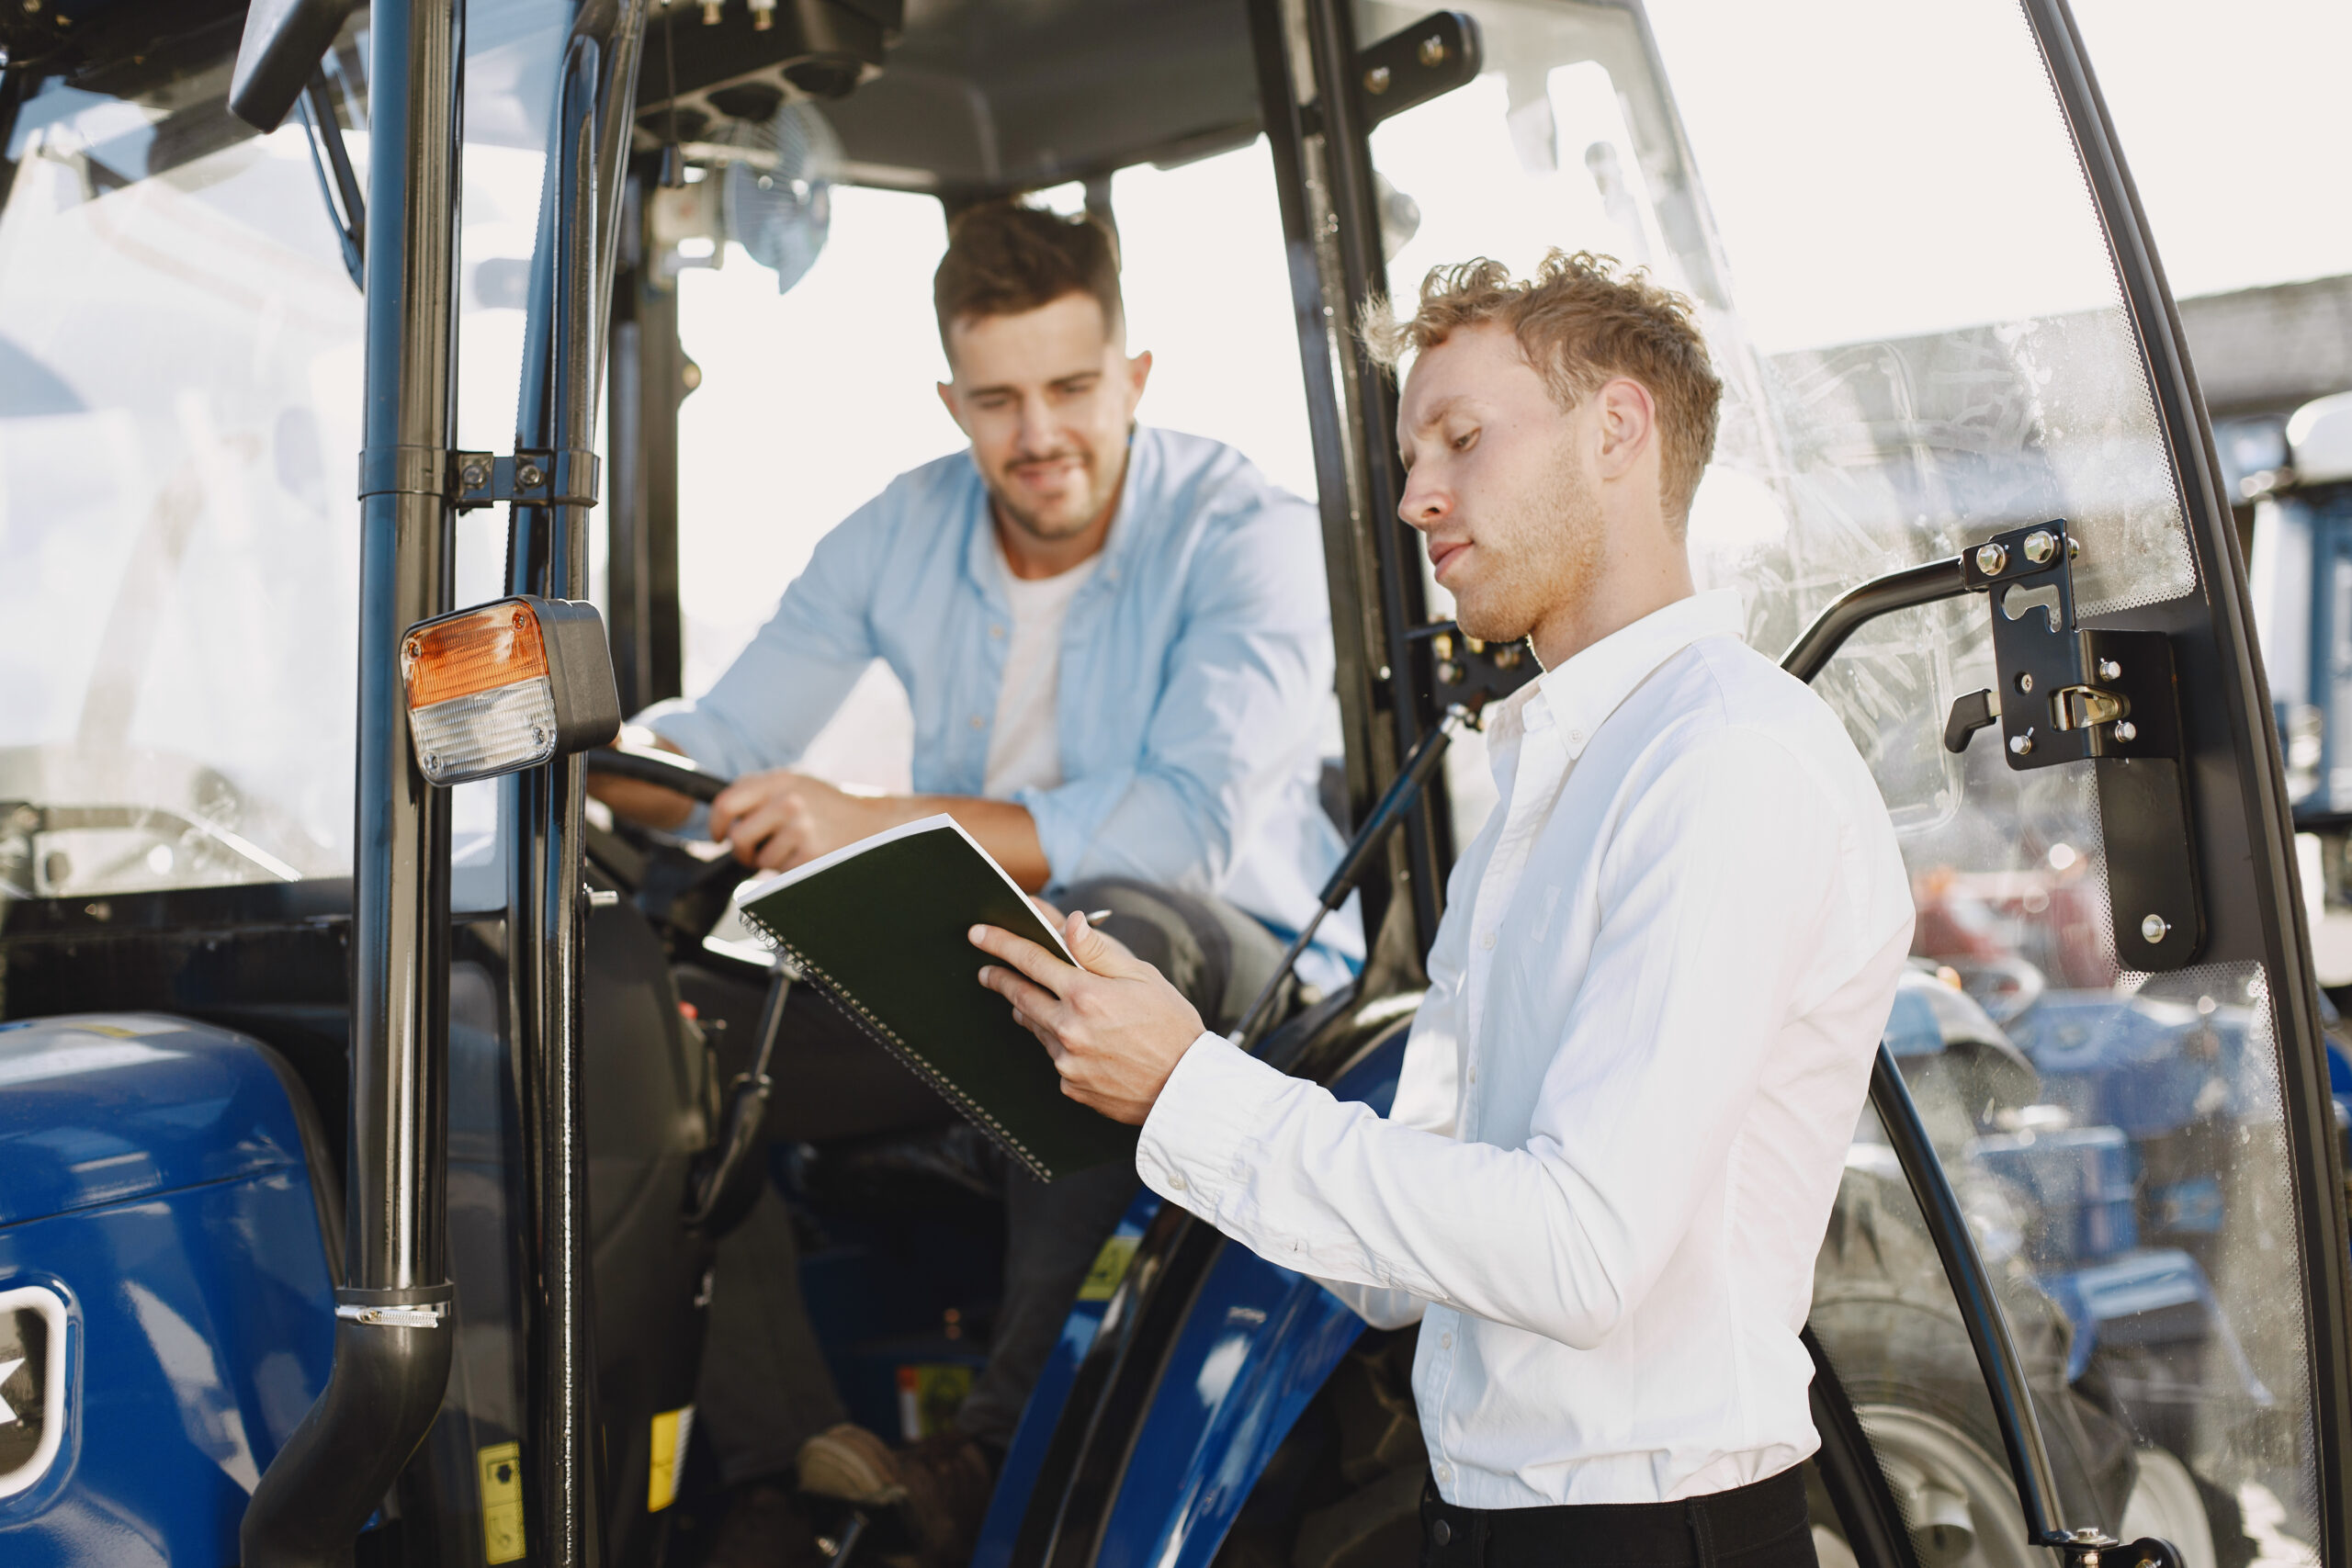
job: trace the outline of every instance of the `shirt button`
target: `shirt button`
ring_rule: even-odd
[[[1005,634],[1005,628],[1000,625],[994,625],[989,627],[989,635],[991,638],[1001,639]]]
[[[1577,730],[1571,730],[1567,738],[1570,746],[1580,747],[1584,742],[1585,738],[1582,732]]]
[[[968,721],[971,728],[977,731],[982,729],[986,727],[986,720],[983,715],[972,715]]]
[[[1483,950],[1491,951],[1497,946],[1497,935],[1495,931],[1489,931],[1481,935],[1480,943]]]
[[[1437,1480],[1442,1483],[1451,1482],[1453,1474],[1450,1465],[1442,1463],[1436,1467],[1435,1474]]]
[[[1173,1190],[1181,1191],[1186,1190],[1187,1184],[1181,1172],[1170,1173],[1168,1179],[1168,1184]]]
[[[1451,1348],[1453,1345],[1453,1336],[1449,1332],[1442,1335],[1441,1341],[1442,1348]]]
[[[1478,1077],[1477,1070],[1475,1066],[1469,1069],[1467,1076],[1469,1083],[1476,1084]]]

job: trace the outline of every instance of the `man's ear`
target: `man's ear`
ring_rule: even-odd
[[[1127,362],[1127,369],[1130,379],[1130,417],[1141,400],[1153,365],[1153,357],[1149,350],[1143,350],[1130,357]]]
[[[1594,394],[1600,477],[1605,480],[1623,478],[1634,470],[1645,456],[1655,451],[1657,442],[1656,402],[1647,387],[1629,377],[1617,377],[1606,382]]]
[[[936,389],[945,410],[957,426],[968,438],[970,433],[965,424],[960,410],[960,404],[952,383],[944,381],[936,383]]]

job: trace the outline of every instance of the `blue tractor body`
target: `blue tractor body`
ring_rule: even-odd
[[[154,1014],[68,1016],[0,1025],[0,1558],[13,1565],[227,1563],[237,1560],[238,1528],[257,1479],[323,1387],[331,1366],[334,1316],[330,1269],[310,1145],[281,1065],[264,1045],[227,1031]]]

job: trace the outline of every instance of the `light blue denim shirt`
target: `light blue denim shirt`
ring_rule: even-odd
[[[1223,897],[1283,933],[1295,932],[1309,915],[1343,845],[1318,801],[1320,716],[1333,684],[1333,657],[1318,520],[1312,505],[1278,489],[1234,448],[1203,438],[1139,426],[1100,568],[1070,603],[1062,634],[1057,701],[1063,784],[1013,795],[1034,818],[1055,886],[1111,874]],[[914,720],[913,789],[925,794],[979,795],[1010,639],[1011,615],[985,488],[967,452],[908,471],[825,536],[754,640],[702,698],[656,705],[640,719],[706,768],[730,776],[794,765],[874,658],[885,660],[909,692]],[[1352,905],[1324,923],[1306,978],[1329,986],[1363,948]]]

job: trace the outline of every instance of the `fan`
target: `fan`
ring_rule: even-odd
[[[718,141],[731,150],[720,181],[722,231],[743,246],[752,258],[777,274],[779,293],[789,289],[808,273],[823,248],[829,230],[831,188],[841,169],[843,152],[837,134],[816,107],[805,102],[786,102],[766,121],[736,121],[720,133]]]

